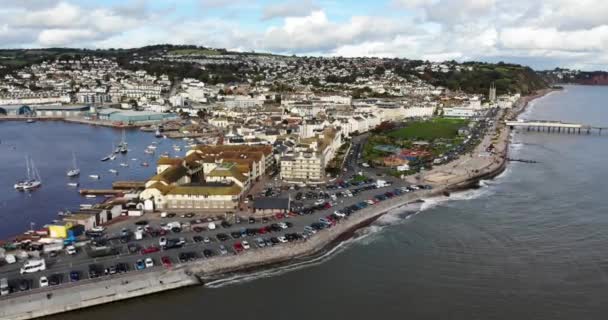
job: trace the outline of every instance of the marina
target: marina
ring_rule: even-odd
[[[56,218],[56,212],[70,208],[78,208],[80,204],[96,200],[82,197],[76,188],[91,189],[111,189],[117,173],[123,181],[140,181],[150,176],[156,169],[151,165],[156,163],[155,157],[143,152],[153,141],[161,153],[167,151],[173,152],[173,142],[165,144],[155,138],[153,134],[135,129],[125,129],[124,137],[132,151],[127,154],[112,154],[116,160],[125,163],[134,162],[128,167],[121,167],[110,159],[102,146],[111,146],[113,142],[120,142],[123,138],[123,130],[109,127],[98,127],[82,124],[57,121],[39,121],[29,124],[24,121],[4,121],[0,127],[0,135],[2,139],[0,146],[0,157],[6,164],[0,170],[0,181],[10,182],[0,185],[0,218],[7,222],[0,225],[0,239],[5,239],[22,231],[33,222],[38,226],[43,226]],[[35,160],[35,170],[40,174],[42,188],[29,190],[36,192],[15,192],[14,184],[28,179],[24,160],[26,156]],[[70,144],[65,146],[49,145],[43,140],[35,139],[33,135],[39,135],[54,139],[63,136],[70,136]],[[72,177],[67,176],[67,172],[75,168],[79,169],[80,175]],[[26,125],[30,135],[20,134]],[[98,160],[107,156],[107,160],[102,163]],[[45,159],[42,166],[38,159]],[[120,167],[120,172],[112,167]],[[110,175],[109,170],[117,172]],[[102,172],[108,172],[105,177]],[[77,160],[76,166],[73,159]]]

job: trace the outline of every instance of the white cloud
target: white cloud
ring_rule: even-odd
[[[92,30],[84,29],[48,29],[43,31],[39,35],[38,40],[41,45],[50,47],[57,46],[63,46],[75,43],[87,42],[101,38],[102,34]]]
[[[310,0],[299,0],[276,4],[271,4],[263,8],[262,20],[267,20],[275,18],[292,17],[297,17],[306,16],[310,14],[314,11],[320,9]]]
[[[380,41],[390,39],[407,29],[402,23],[386,18],[363,16],[353,16],[349,21],[342,23],[337,23],[330,21],[324,11],[315,11],[308,16],[302,17],[291,17],[284,19],[283,25],[279,27],[270,27],[263,36],[260,43],[264,49],[276,51],[293,53],[310,52],[326,52],[344,45],[350,45],[368,41]]]

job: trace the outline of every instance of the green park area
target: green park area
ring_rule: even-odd
[[[420,154],[415,161],[409,161],[410,167],[414,168],[423,166],[428,167],[430,162],[435,158],[444,155],[463,143],[465,137],[459,134],[458,130],[469,125],[469,120],[442,118],[435,118],[430,120],[413,121],[405,123],[396,127],[388,127],[383,130],[374,132],[368,139],[363,148],[362,156],[364,160],[371,165],[381,166],[384,158],[393,154],[398,154],[405,149],[406,151]]]
[[[450,139],[458,136],[458,130],[468,124],[468,120],[441,118],[437,118],[426,121],[420,121],[408,123],[406,127],[398,129],[388,133],[388,135],[395,138],[406,139],[427,140],[442,139]]]

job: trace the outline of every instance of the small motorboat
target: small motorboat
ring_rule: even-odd
[[[79,185],[79,183],[77,182],[70,182],[66,184],[70,187],[78,187]]]
[[[88,176],[92,179],[98,180],[99,178],[100,180],[100,175],[94,174],[92,174]]]
[[[88,198],[94,198],[98,197],[95,195],[89,194],[84,197]]]
[[[142,162],[141,165],[143,167],[147,167],[150,165],[146,162]]]

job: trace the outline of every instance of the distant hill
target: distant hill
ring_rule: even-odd
[[[468,93],[487,94],[491,85],[494,84],[497,90],[497,94],[515,93],[528,94],[537,90],[548,87],[548,83],[533,70],[529,67],[513,64],[509,64],[503,63],[493,64],[478,62],[466,62],[461,65],[464,67],[472,67],[472,70],[466,69],[459,71],[451,71],[446,73],[440,72],[426,72],[420,76],[423,80],[426,80],[435,85],[443,86],[452,90],[461,90]]]
[[[608,85],[608,72],[602,71],[583,71],[564,69],[557,68],[553,70],[541,71],[539,73],[543,79],[549,83],[554,84],[569,84],[567,83],[586,85]]]

